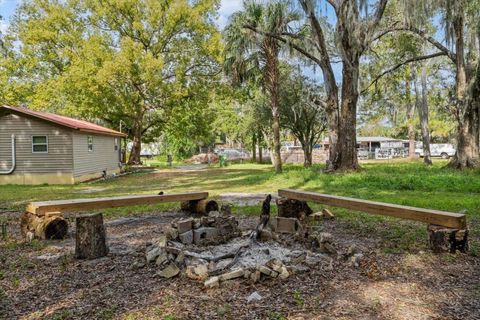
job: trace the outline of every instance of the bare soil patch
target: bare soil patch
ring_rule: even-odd
[[[162,234],[162,227],[175,219],[186,215],[180,212],[166,212],[153,215],[107,219],[105,223],[110,251],[107,257],[87,262],[73,259],[74,243],[74,224],[70,223],[71,229],[67,240],[23,243],[19,233],[18,213],[1,214],[10,218],[10,239],[0,243],[0,319],[270,319],[480,319],[480,259],[466,254],[451,254],[434,255],[426,252],[395,254],[383,253],[382,240],[371,235],[356,234],[341,220],[323,221],[323,230],[332,234],[339,255],[334,257],[333,270],[326,270],[313,264],[304,270],[298,270],[285,281],[266,280],[255,284],[243,279],[224,282],[219,288],[205,289],[203,284],[184,277],[165,279],[156,276],[155,265],[138,266],[145,260],[146,243]],[[353,246],[365,256],[357,267],[342,256]],[[240,227],[245,230],[256,226],[257,217],[240,217]],[[255,291],[263,298],[259,301],[247,303],[247,297]]]

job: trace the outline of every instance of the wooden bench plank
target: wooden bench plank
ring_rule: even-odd
[[[178,193],[158,195],[146,195],[124,196],[97,198],[62,200],[32,202],[28,205],[26,211],[41,216],[48,212],[66,212],[79,211],[128,206],[151,204],[170,202],[197,200],[200,200],[208,198],[208,192],[192,192],[188,193]]]
[[[345,197],[322,194],[313,192],[301,191],[290,189],[282,189],[278,191],[279,196],[287,198],[305,201],[310,201],[332,206],[345,208],[358,211],[389,216],[428,223],[456,229],[466,229],[466,218],[464,214],[453,213],[444,211],[435,210],[378,202]]]

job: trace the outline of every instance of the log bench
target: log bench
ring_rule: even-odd
[[[438,252],[449,251],[453,253],[457,250],[464,252],[468,249],[468,244],[467,239],[468,233],[465,214],[400,205],[351,198],[290,189],[280,189],[278,192],[279,197],[303,201],[309,201],[335,207],[339,207],[374,214],[389,216],[398,218],[423,222],[428,224],[429,239],[430,246],[434,252]]]
[[[182,208],[191,212],[203,213],[204,214],[214,210],[218,210],[218,204],[213,200],[207,200],[208,196],[208,192],[189,192],[184,193],[137,195],[96,198],[59,200],[32,202],[27,206],[26,211],[23,215],[21,221],[21,230],[23,235],[27,237],[35,237],[43,239],[62,239],[67,235],[68,225],[63,217],[63,213],[85,211],[109,208],[150,204],[155,204],[169,202],[182,202]]]

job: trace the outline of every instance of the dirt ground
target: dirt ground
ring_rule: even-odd
[[[185,214],[178,212],[168,212],[159,214],[105,220],[110,250],[108,257],[89,261],[82,261],[73,259],[74,243],[73,229],[66,240],[38,242],[22,245],[18,225],[9,225],[10,237],[18,241],[4,242],[0,255],[0,319],[7,319],[480,319],[480,259],[466,254],[446,254],[436,255],[425,252],[410,254],[387,254],[382,250],[381,241],[373,236],[366,237],[346,232],[342,220],[324,221],[324,230],[333,234],[335,246],[341,254],[354,244],[366,256],[357,268],[340,254],[334,257],[333,270],[327,271],[313,266],[282,281],[269,279],[255,284],[243,279],[225,282],[218,288],[204,289],[203,283],[193,281],[183,276],[172,279],[164,279],[156,276],[155,266],[137,267],[138,262],[144,262],[145,245],[160,235],[165,224]],[[240,217],[242,229],[248,228],[256,223],[256,217]],[[246,298],[256,290],[263,300],[247,303]]]

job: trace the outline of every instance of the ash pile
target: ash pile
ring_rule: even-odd
[[[308,271],[309,267],[333,270],[333,259],[328,255],[336,253],[331,234],[323,232],[313,224],[309,224],[315,217],[305,203],[298,203],[302,211],[294,216],[270,217],[270,205],[271,197],[267,196],[263,204],[259,222],[254,230],[240,230],[237,218],[230,214],[230,210],[212,211],[206,216],[176,220],[164,228],[162,236],[153,243],[146,246],[146,263],[156,266],[158,276],[166,278],[185,276],[191,279],[204,282],[206,288],[216,287],[225,281],[236,279],[253,282],[272,280],[280,281],[288,278],[292,273]]]

